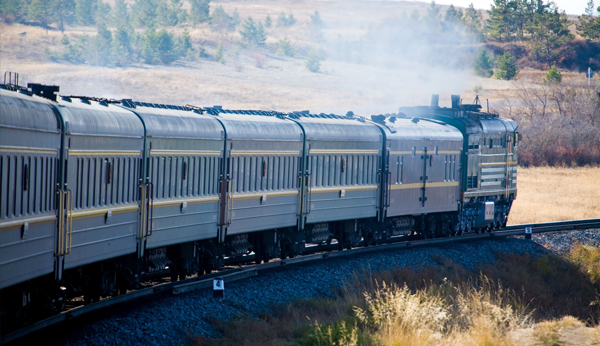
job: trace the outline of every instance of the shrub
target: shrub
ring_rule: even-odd
[[[292,26],[296,21],[294,17],[293,18],[293,13],[290,12],[289,16],[286,16],[285,12],[282,11],[278,17],[277,23],[277,27],[288,26]]]
[[[305,65],[310,72],[316,73],[320,71],[320,68],[321,58],[318,53],[314,50],[311,50],[308,54],[305,61]]]
[[[498,58],[496,62],[498,68],[497,69],[495,74],[496,78],[506,80],[511,80],[521,71],[517,67],[516,62],[513,56],[508,52],[506,52]]]
[[[295,53],[294,49],[291,44],[291,43],[287,37],[285,37],[279,41],[278,44],[276,52],[279,55],[293,57]]]
[[[225,64],[224,51],[224,49],[222,43],[219,43],[216,49],[214,57],[216,61],[221,62],[219,63]]]
[[[561,83],[562,79],[562,76],[560,71],[554,66],[552,66],[552,68],[548,71],[543,80],[543,84],[545,85],[552,84],[557,84]]]
[[[474,61],[473,66],[475,74],[478,76],[489,78],[493,75],[493,60],[491,56],[489,56],[485,50],[481,50],[478,54]]]

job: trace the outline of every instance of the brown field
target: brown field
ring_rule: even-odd
[[[526,168],[518,167],[518,196],[513,205],[509,219],[509,224],[558,221],[578,219],[600,218],[600,168],[596,167],[569,168],[551,167],[544,167]]]

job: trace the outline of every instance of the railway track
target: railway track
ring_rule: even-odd
[[[8,334],[0,337],[0,345],[12,343],[33,333],[70,321],[74,321],[82,317],[124,304],[141,298],[155,295],[178,294],[189,292],[198,289],[208,288],[212,286],[214,278],[220,277],[226,282],[231,282],[259,275],[263,271],[280,267],[332,258],[355,256],[372,252],[398,250],[417,247],[432,246],[445,243],[458,242],[513,236],[550,232],[578,230],[600,228],[600,219],[581,220],[514,225],[489,233],[469,233],[454,237],[450,237],[404,241],[400,238],[396,241],[375,246],[356,248],[344,251],[322,252],[289,259],[272,261],[267,263],[250,265],[234,268],[230,268],[217,272],[176,282],[162,283],[132,291],[119,296],[104,299],[98,302],[73,308]]]

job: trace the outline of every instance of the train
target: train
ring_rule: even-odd
[[[0,306],[3,331],[61,311],[71,297],[83,297],[85,303],[124,293],[155,277],[170,277],[174,281],[216,270],[235,259],[262,262],[301,255],[310,248],[336,245],[341,249],[407,239],[460,235],[464,232],[489,232],[506,225],[511,206],[517,195],[518,124],[482,109],[481,103],[464,104],[458,95],[451,96],[451,107],[439,107],[439,95],[433,95],[429,106],[399,108],[397,113],[362,116],[349,112],[344,115],[225,109],[220,106],[173,105],[82,96],[58,96],[59,86],[29,83],[26,88],[6,79],[0,86]]]

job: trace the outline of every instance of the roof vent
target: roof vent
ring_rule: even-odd
[[[439,94],[433,94],[431,98],[431,107],[439,107]]]
[[[79,100],[81,101],[79,102],[84,103],[89,105],[90,104],[91,104],[89,100],[83,98]]]
[[[27,87],[31,89],[33,94],[49,99],[56,102],[57,101],[57,97],[56,93],[60,90],[60,87],[55,85],[49,86],[51,85],[44,85],[36,83],[28,83]]]
[[[455,108],[459,108],[460,102],[460,95],[451,95],[452,108],[457,109]]]
[[[66,96],[61,96],[61,100],[67,102],[72,102],[71,98],[70,98]]]

